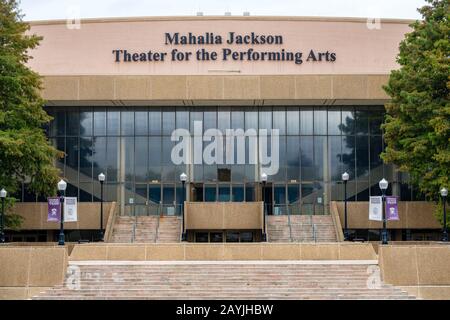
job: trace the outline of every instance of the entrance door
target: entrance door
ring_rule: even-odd
[[[203,196],[203,184],[201,183],[196,183],[192,185],[192,198],[191,196],[192,201],[197,202],[203,202],[204,197]]]

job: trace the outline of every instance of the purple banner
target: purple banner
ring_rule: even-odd
[[[386,199],[386,219],[389,220],[399,220],[398,205],[398,197],[394,196],[387,196]]]
[[[60,198],[58,197],[49,197],[48,200],[48,217],[47,221],[50,222],[60,222],[61,212],[61,207]]]

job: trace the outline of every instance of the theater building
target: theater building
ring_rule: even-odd
[[[66,195],[79,197],[79,222],[66,224],[68,240],[93,239],[98,225],[100,185],[96,177],[103,172],[106,176],[104,199],[106,203],[104,222],[107,227],[125,217],[135,218],[134,231],[138,217],[177,217],[189,241],[231,242],[260,241],[267,231],[271,240],[269,224],[285,217],[291,232],[287,241],[295,241],[291,225],[320,220],[317,216],[333,217],[337,242],[342,231],[344,190],[340,175],[348,171],[349,227],[357,238],[378,241],[381,224],[368,221],[368,201],[370,196],[381,195],[378,183],[384,177],[390,182],[387,194],[400,197],[400,221],[388,223],[392,240],[435,240],[440,227],[433,215],[433,205],[422,201],[420,194],[409,185],[407,176],[381,160],[380,155],[385,147],[381,127],[385,103],[390,100],[381,87],[387,83],[390,71],[398,67],[396,60],[399,44],[412,21],[337,18],[269,17],[208,17],[204,16],[98,19],[75,21],[48,21],[32,22],[30,32],[44,37],[40,46],[31,53],[30,67],[43,76],[43,96],[46,100],[46,110],[54,118],[47,130],[50,141],[67,155],[56,163],[68,185]],[[17,209],[25,218],[24,232],[8,232],[9,241],[54,241],[59,225],[46,223],[46,200],[28,192],[24,182]],[[180,179],[182,173],[187,174],[185,186]]]

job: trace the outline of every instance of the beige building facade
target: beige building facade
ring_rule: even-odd
[[[42,93],[47,102],[46,109],[54,118],[47,131],[51,142],[67,156],[56,163],[68,183],[67,195],[74,196],[95,214],[100,200],[100,187],[96,176],[102,172],[106,174],[104,201],[116,204],[117,216],[182,215],[184,202],[192,214],[185,218],[188,228],[223,230],[245,228],[247,238],[257,242],[266,222],[260,215],[329,215],[333,209],[332,202],[342,202],[344,197],[340,174],[346,171],[350,174],[348,199],[356,209],[372,195],[380,195],[378,181],[385,177],[390,183],[388,194],[396,195],[404,203],[423,199],[409,184],[406,176],[382,162],[379,156],[385,147],[380,126],[388,97],[382,87],[387,83],[390,71],[397,68],[396,58],[400,41],[409,30],[411,21],[292,17],[150,17],[130,18],[32,22],[30,32],[43,37],[40,46],[31,52],[29,66],[43,76]],[[420,229],[425,239],[439,228],[427,219],[423,226],[415,222],[413,229],[405,225],[390,235],[396,239],[412,239],[415,231]],[[357,218],[353,229],[361,237],[377,237],[378,227],[364,224],[364,218]],[[19,198],[24,208],[27,202],[37,202],[43,207],[45,200],[28,193],[25,183]],[[73,227],[73,241],[81,237],[81,233],[97,228],[94,218],[91,226]],[[239,217],[239,210],[231,206],[246,203],[255,209],[253,215],[243,208],[244,217]],[[27,225],[30,237],[33,229],[42,229],[43,221],[35,227]],[[198,203],[216,203],[210,209]],[[218,203],[225,203],[233,208],[228,211]],[[188,177],[185,184],[180,179],[183,172]],[[17,209],[25,216],[30,213]]]

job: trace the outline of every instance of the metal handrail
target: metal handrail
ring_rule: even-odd
[[[137,218],[135,214],[134,215],[134,222],[133,226],[132,235],[131,242],[134,243],[135,241],[136,234],[136,230]]]
[[[154,242],[156,243],[159,236],[159,230],[161,214],[161,201],[158,205],[157,210],[157,220],[155,233]]]
[[[312,224],[313,232],[313,239],[315,243],[317,242],[316,233],[316,224]]]
[[[288,223],[289,228],[290,242],[293,242],[292,233],[291,221],[290,216],[290,209],[288,205],[287,207]]]

